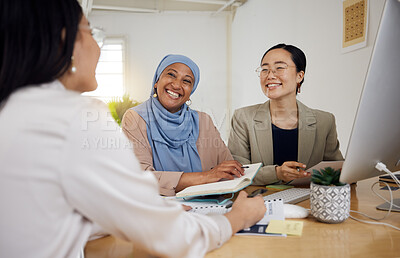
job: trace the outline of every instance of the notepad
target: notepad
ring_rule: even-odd
[[[183,205],[190,206],[192,209],[187,212],[191,213],[208,214],[212,213],[223,214],[231,210],[226,208],[226,205],[231,204],[232,204],[232,201],[230,200],[225,201],[223,204],[219,204],[215,202],[211,201],[187,201],[186,200],[181,198],[177,198],[174,196],[169,196],[167,197],[162,197],[165,199],[175,201]]]
[[[267,185],[266,187],[267,189],[276,190],[284,190],[292,188],[294,188],[294,186],[290,185]]]
[[[280,199],[274,199],[272,200],[267,200],[264,202],[267,209],[267,210],[264,216],[261,220],[251,227],[249,228],[244,229],[236,233],[236,235],[250,235],[271,236],[286,236],[285,234],[272,232],[266,232],[267,227],[271,221],[281,220],[284,221],[284,210],[283,201]]]
[[[261,167],[262,163],[258,163],[254,164],[244,165],[249,167],[245,168],[244,175],[239,178],[235,178],[231,180],[222,181],[211,183],[199,185],[192,186],[188,187],[181,191],[176,194],[176,197],[180,198],[219,194],[234,193],[246,187],[251,184],[253,179]]]
[[[392,183],[396,184],[396,181],[389,175],[383,175],[379,176],[379,181],[381,182]],[[394,174],[395,177],[399,180],[400,180],[400,174]]]
[[[280,234],[278,233],[290,235],[300,236],[302,235],[303,223],[302,221],[295,221],[275,220],[271,220],[266,230],[266,233]]]

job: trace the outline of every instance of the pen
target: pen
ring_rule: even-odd
[[[269,190],[261,188],[259,189],[258,189],[254,191],[249,195],[248,194],[248,198],[251,198],[257,196],[258,194],[262,194],[268,191]]]
[[[269,190],[261,188],[259,189],[258,189],[254,191],[250,194],[249,193],[248,198],[251,198],[257,196],[258,194],[262,194],[268,191]],[[226,210],[227,209],[232,207],[233,203],[233,202],[230,203],[225,206]]]
[[[241,168],[249,168],[249,166],[241,166]],[[211,167],[212,170],[214,167]]]
[[[292,180],[291,180],[287,182],[283,185],[288,185],[292,182],[294,181]]]

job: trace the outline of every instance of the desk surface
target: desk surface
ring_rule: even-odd
[[[283,237],[257,236],[234,236],[220,248],[207,254],[206,258],[221,257],[264,257],[268,256],[293,257],[395,257],[400,255],[400,231],[381,225],[372,225],[359,222],[349,218],[345,222],[338,224],[329,224],[318,222],[313,216],[303,219],[296,219],[304,222],[302,237],[293,236]],[[134,249],[132,244],[110,236],[88,242],[85,249],[85,258],[97,257],[148,257],[143,251]],[[373,217],[383,217],[387,212],[376,210],[375,207],[383,202],[380,198],[374,195],[370,189],[371,185],[379,179],[375,178],[362,181],[352,186],[351,199],[351,209],[365,213]],[[400,212],[392,212],[383,222],[400,227]],[[309,200],[296,204],[306,208],[310,207]],[[400,198],[400,189],[394,192],[394,198]],[[388,198],[388,191],[380,191],[378,192]],[[356,218],[365,219],[362,215],[351,213]],[[248,187],[247,192],[253,191],[256,187]]]

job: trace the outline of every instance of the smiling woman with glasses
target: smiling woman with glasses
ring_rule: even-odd
[[[342,154],[339,149],[334,114],[307,107],[296,98],[304,81],[306,66],[306,57],[302,50],[292,45],[279,44],[266,51],[256,72],[260,79],[261,89],[269,100],[262,104],[246,107],[236,110],[232,119],[232,126],[228,146],[234,158],[243,164],[262,162],[264,165],[257,174],[254,180],[254,184],[262,185],[279,182],[289,182],[294,179],[311,176],[305,170],[324,160],[343,160]]]
[[[258,67],[255,71],[259,77],[264,78],[268,76],[270,72],[277,76],[282,76],[286,71],[289,67],[297,67],[295,66],[290,66],[283,62],[280,62],[271,66],[266,66],[266,65]]]

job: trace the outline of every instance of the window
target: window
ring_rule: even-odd
[[[106,38],[103,46],[101,49],[101,54],[97,65],[96,72],[96,78],[98,83],[98,87],[95,91],[83,93],[83,95],[96,97],[106,102],[116,97],[122,97],[124,93],[125,75],[125,40],[122,38]]]

